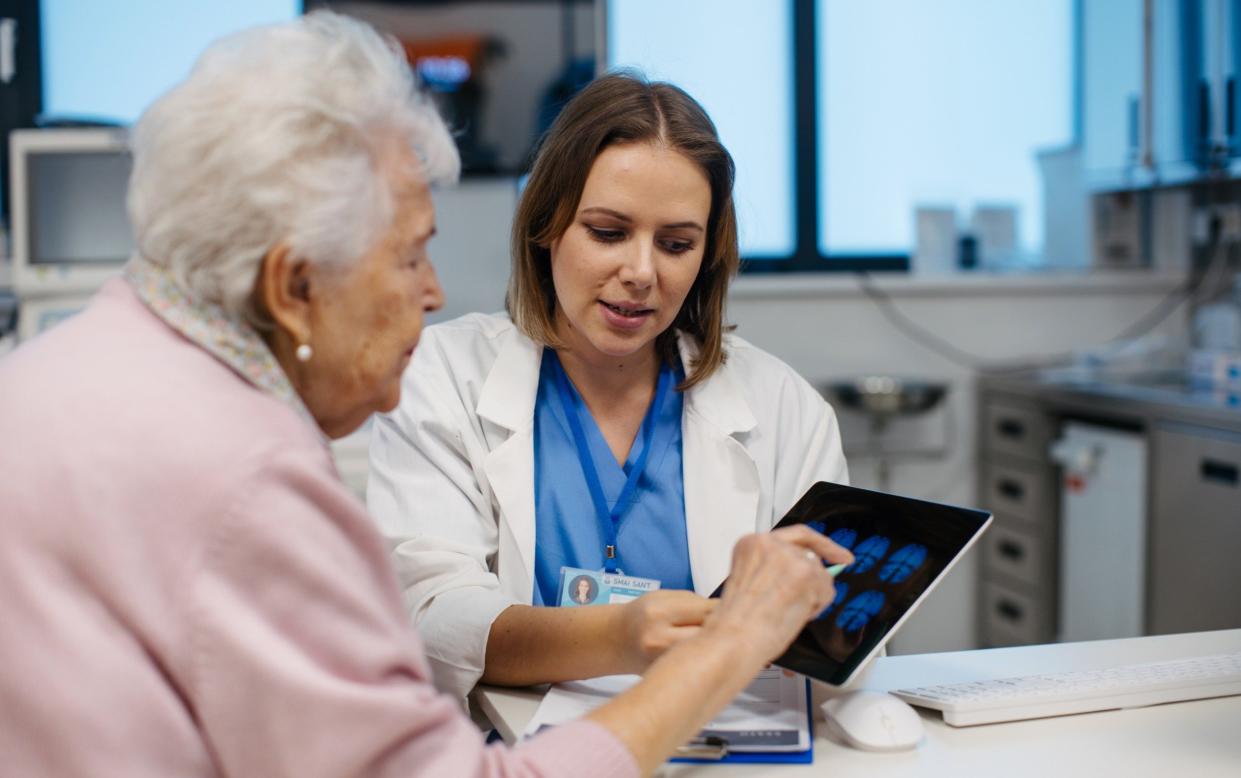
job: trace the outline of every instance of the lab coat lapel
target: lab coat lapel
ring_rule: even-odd
[[[507,543],[516,551],[522,563],[520,570],[504,563],[513,555],[499,553],[496,562],[496,574],[514,597],[529,598],[533,582],[535,533],[535,513],[533,435],[533,420],[542,350],[541,346],[515,332],[502,348],[484,383],[476,411],[481,418],[509,431],[509,437],[489,452],[484,461],[484,469],[500,511],[501,523],[499,544],[502,553]]]
[[[683,477],[687,534],[695,590],[708,595],[724,580],[730,567],[732,547],[739,537],[755,531],[759,496],[759,477],[757,465],[740,438],[757,426],[754,414],[740,391],[734,386],[727,367],[721,367],[712,377],[689,390],[685,395],[682,431],[683,449]],[[696,343],[682,333],[679,344],[683,363],[688,371],[697,353]]]

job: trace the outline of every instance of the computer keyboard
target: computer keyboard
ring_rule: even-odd
[[[956,727],[1105,710],[1148,706],[1163,703],[1241,694],[1241,652],[1176,660],[1116,666],[1099,670],[1063,672],[897,690],[891,693],[914,705],[941,710],[945,722]]]

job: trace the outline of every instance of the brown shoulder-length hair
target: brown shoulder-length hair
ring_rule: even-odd
[[[679,152],[698,165],[710,182],[711,204],[701,268],[673,324],[656,338],[657,351],[668,361],[677,359],[676,329],[696,339],[700,351],[679,389],[685,390],[708,378],[726,359],[723,344],[725,303],[728,285],[740,266],[735,210],[732,195],[735,172],[733,160],[720,141],[714,125],[702,107],[682,89],[665,82],[649,82],[633,72],[617,72],[595,79],[568,103],[543,138],[516,213],[512,234],[512,269],[505,305],[516,326],[534,341],[556,348],[563,345],[556,336],[554,321],[556,299],[552,282],[550,245],[572,225],[590,168],[599,154],[610,145],[635,142],[659,143]]]

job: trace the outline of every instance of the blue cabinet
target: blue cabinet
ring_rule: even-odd
[[[1228,171],[1241,172],[1241,112],[1236,93],[1236,77],[1241,71],[1241,0],[1082,0],[1082,146],[1087,181],[1094,191],[1184,183]]]
[[[1132,0],[1083,0],[1081,5],[1082,67],[1082,140],[1083,164],[1089,185],[1094,189],[1127,188],[1136,185],[1143,174],[1139,156],[1142,144],[1140,119],[1143,95],[1143,3]]]
[[[1241,0],[1194,0],[1192,4],[1199,23],[1189,44],[1195,53],[1195,76],[1197,80],[1196,102],[1193,121],[1198,140],[1198,163],[1201,170],[1210,174],[1241,173],[1241,108],[1238,104],[1237,80],[1241,70]]]
[[[1200,175],[1201,130],[1196,102],[1200,99],[1198,78],[1194,64],[1198,59],[1203,28],[1201,0],[1154,0],[1150,40],[1151,74],[1151,136],[1150,141],[1154,183],[1175,184],[1195,179]]]

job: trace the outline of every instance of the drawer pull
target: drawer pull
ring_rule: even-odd
[[[999,542],[997,547],[1001,556],[1013,561],[1018,561],[1024,557],[1024,549],[1018,544],[1011,541],[1005,540]]]
[[[997,427],[1001,435],[1011,438],[1023,438],[1025,433],[1025,425],[1019,421],[1014,419],[1002,419],[998,422]]]
[[[1238,465],[1217,460],[1205,459],[1200,462],[1200,473],[1203,480],[1233,486],[1238,485],[1239,476],[1238,471]]]
[[[1020,501],[1024,496],[1024,488],[1020,482],[1010,479],[1001,479],[998,484],[998,491],[1005,497],[1011,500]]]
[[[1002,600],[997,605],[997,610],[999,614],[1007,620],[1015,622],[1020,621],[1023,617],[1023,611],[1021,607],[1007,600]]]

